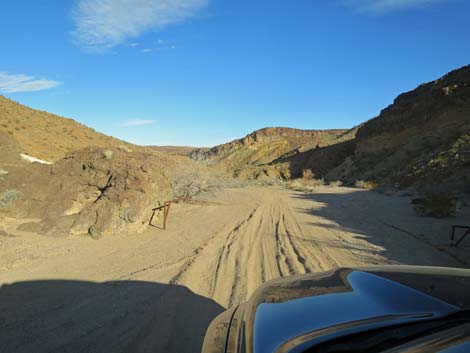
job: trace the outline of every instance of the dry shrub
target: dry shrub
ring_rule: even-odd
[[[304,169],[302,172],[302,179],[305,181],[309,181],[315,178],[313,177],[315,176],[311,169]]]
[[[10,208],[16,200],[18,198],[23,194],[20,191],[16,190],[7,190],[1,193],[0,194],[0,209],[3,209]]]
[[[355,182],[355,187],[358,188],[367,190],[371,190],[377,188],[378,186],[378,184],[372,181],[367,181],[359,180]]]
[[[5,170],[0,168],[0,180],[2,180],[7,174],[8,176],[8,171]]]
[[[190,168],[188,165],[188,168],[180,168],[175,175],[172,180],[171,185],[174,197],[177,198],[185,198],[194,197],[203,192],[208,190],[209,187],[207,178],[196,168]]]
[[[297,191],[305,191],[305,188],[303,183],[302,183],[298,180],[293,180],[286,183],[286,185],[287,188]]]
[[[328,186],[333,187],[339,187],[343,186],[343,182],[338,180],[337,181],[333,181],[329,182]]]
[[[317,187],[326,185],[324,179],[315,179],[307,180],[301,179],[297,179],[288,182],[285,184],[287,188],[297,191],[306,192],[310,192],[314,191]]]
[[[438,195],[434,194],[430,194],[420,198],[416,198],[412,200],[412,204],[415,211],[418,215],[428,217],[443,218],[453,216],[455,216],[461,206],[460,202],[457,198],[452,195],[448,195],[442,194]]]

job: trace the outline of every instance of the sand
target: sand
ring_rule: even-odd
[[[19,223],[14,220],[1,220],[7,235],[0,235],[0,352],[199,352],[206,327],[215,315],[246,300],[261,283],[280,276],[327,270],[332,268],[378,264],[397,264],[469,267],[469,238],[457,249],[449,248],[449,232],[450,224],[467,223],[470,216],[468,207],[457,219],[438,220],[417,217],[413,212],[406,197],[380,195],[375,192],[344,188],[319,187],[315,193],[307,194],[276,187],[248,187],[221,190],[205,196],[202,203],[176,205],[172,208],[167,231],[151,226],[142,234],[121,235],[95,240],[85,237],[52,238],[14,230]]]

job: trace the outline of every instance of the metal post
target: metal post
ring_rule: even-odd
[[[163,229],[166,230],[167,220],[171,204],[171,201],[168,201],[164,203],[164,218]]]

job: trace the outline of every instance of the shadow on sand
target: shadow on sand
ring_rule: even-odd
[[[0,287],[0,352],[161,352],[196,353],[200,351],[205,331],[211,320],[225,309],[221,306],[207,298],[195,294],[184,286],[135,281],[121,281],[101,283],[61,280],[45,280],[14,283]]]
[[[468,267],[467,263],[462,260],[463,253],[470,253],[464,245],[458,249],[459,253],[457,258],[455,249],[450,247],[449,231],[451,224],[460,221],[454,218],[440,219],[419,217],[414,214],[408,197],[386,196],[373,191],[355,191],[339,193],[320,192],[309,194],[300,192],[295,194],[295,198],[313,201],[311,208],[298,210],[314,216],[316,220],[308,223],[313,226],[328,229],[334,236],[329,239],[324,237],[316,242],[322,244],[326,247],[342,247],[346,246],[360,254],[367,263],[370,258],[370,264],[374,264],[378,256],[387,259],[392,263],[415,265]],[[465,218],[464,213],[459,218]],[[368,244],[375,245],[371,248]],[[345,233],[352,233],[345,236]]]

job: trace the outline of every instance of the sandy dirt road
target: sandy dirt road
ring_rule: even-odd
[[[7,234],[0,237],[0,352],[198,352],[208,323],[220,312],[245,300],[263,282],[281,276],[327,270],[334,267],[379,264],[399,264],[468,267],[469,248],[448,249],[448,231],[450,224],[469,219],[468,209],[456,220],[437,220],[415,217],[405,197],[390,197],[367,191],[343,188],[319,188],[315,194],[306,194],[279,188],[248,187],[221,190],[205,198],[204,202],[190,205],[176,205],[172,211],[167,232],[151,226],[145,234],[108,237],[97,241],[84,237],[48,238],[15,230],[16,222],[9,220],[2,221]]]

